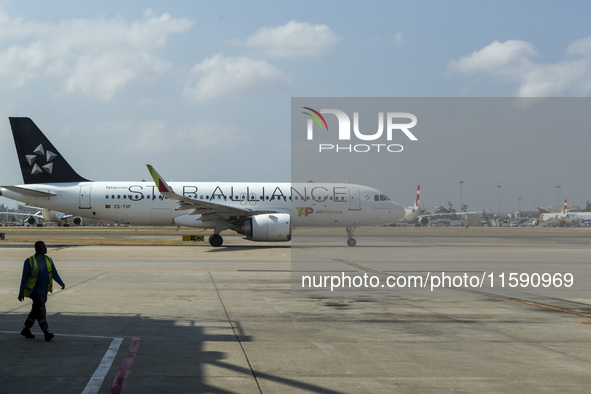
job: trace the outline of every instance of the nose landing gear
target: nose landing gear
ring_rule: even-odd
[[[353,237],[353,232],[355,229],[355,227],[347,227],[348,238],[347,243],[348,246],[352,247],[356,245],[356,241]]]

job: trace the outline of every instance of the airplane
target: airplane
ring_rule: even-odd
[[[567,218],[567,199],[565,199],[562,211],[558,213],[544,213],[540,214],[539,219],[539,226],[552,226],[561,225]]]
[[[415,220],[418,216],[420,212],[420,185],[417,186],[417,191],[415,201],[413,206],[410,206],[403,209],[405,209],[405,213],[404,217],[398,222],[406,223],[409,223]]]
[[[444,213],[426,214],[417,216],[418,221],[419,225],[424,226],[425,226],[429,223],[431,218],[436,217],[443,216],[443,217],[466,215],[479,215],[484,214],[484,211],[461,211],[459,212]]]
[[[147,166],[154,182],[89,181],[76,172],[29,117],[9,117],[24,182],[22,185],[0,187],[0,196],[77,216],[109,222],[139,225],[162,225],[185,226],[213,229],[214,233],[209,238],[210,245],[216,247],[223,245],[222,231],[232,230],[252,241],[290,241],[293,227],[344,227],[347,231],[347,245],[356,246],[353,234],[356,227],[386,224],[400,220],[404,215],[404,209],[378,190],[367,186],[343,183],[271,183],[221,182],[176,182],[166,183],[151,165]]]
[[[408,223],[412,222],[417,219],[420,226],[425,226],[428,224],[431,217],[444,216],[457,215],[478,214],[482,214],[484,211],[477,211],[465,212],[463,211],[454,213],[450,213],[428,214],[420,215],[420,185],[418,185],[414,205],[405,208],[405,216],[398,222],[404,223]]]
[[[585,215],[585,217],[581,218],[577,218],[579,224],[584,224],[582,225],[589,226],[591,223],[591,216]],[[589,214],[589,212],[586,213]]]
[[[563,211],[565,212],[566,216],[565,221],[567,221],[574,224],[588,224],[591,220],[591,212],[568,212],[566,209],[566,198],[565,200],[565,205]]]
[[[579,223],[588,224],[591,219],[591,212],[568,212],[566,216],[566,220],[575,223]]]
[[[73,218],[72,221],[74,224],[79,225],[82,223],[82,218],[71,215],[63,214],[65,213],[54,211],[46,208],[32,207],[28,207],[38,211],[34,213],[5,212],[0,212],[2,214],[14,216],[26,216],[27,218],[25,221],[31,225],[35,225],[39,220],[49,223],[57,223],[60,227],[63,223],[64,226],[69,226],[68,219]]]

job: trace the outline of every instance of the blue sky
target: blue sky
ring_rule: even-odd
[[[7,117],[30,116],[80,174],[92,180],[148,180],[147,163],[152,164],[168,179],[203,181],[284,181],[290,178],[290,97],[504,97],[527,96],[588,97],[591,90],[591,28],[588,22],[589,5],[580,1],[553,2],[545,1],[445,1],[396,2],[388,1],[350,2],[211,1],[33,2],[0,1],[0,115],[0,179],[0,185],[22,184]],[[523,155],[547,155],[554,171],[520,172],[516,161],[514,174],[500,173],[487,163],[480,171],[461,172],[454,166],[445,172],[445,161],[432,159],[427,151],[397,164],[396,184],[384,191],[405,206],[412,202],[417,183],[421,183],[427,205],[459,203],[459,179],[465,180],[463,198],[470,208],[496,211],[498,199],[496,184],[503,183],[503,210],[515,211],[517,196],[523,197],[522,208],[531,209],[535,205],[557,205],[556,184],[561,185],[561,194],[578,206],[591,199],[585,169],[569,160],[586,154],[587,132],[570,130],[562,137],[576,149],[556,155],[549,140],[548,152],[530,152],[527,141],[521,141]],[[477,135],[464,149],[473,150],[480,142]],[[532,179],[524,189],[521,179]]]

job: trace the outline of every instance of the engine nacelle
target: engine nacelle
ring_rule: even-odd
[[[285,213],[279,213],[277,214],[262,214],[253,216],[243,224],[241,233],[246,235],[247,239],[254,241],[289,241],[291,238],[291,223],[290,215]]]
[[[418,219],[418,221],[419,225],[424,226],[426,226],[429,222],[429,218],[427,217],[422,217]]]
[[[73,219],[73,223],[76,225],[80,225],[82,222],[82,218],[80,217],[76,217]]]
[[[28,217],[26,221],[31,225],[34,225],[36,222],[35,218],[33,216],[29,216],[31,217]]]

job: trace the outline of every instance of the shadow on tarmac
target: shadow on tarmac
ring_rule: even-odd
[[[32,329],[36,339],[26,339],[19,334],[27,314],[9,313],[1,316],[0,327],[0,393],[80,393],[93,384],[93,375],[99,371],[110,346],[116,338],[122,338],[121,344],[104,374],[104,380],[94,383],[94,389],[88,392],[108,393],[126,392],[139,393],[198,392],[221,393],[250,392],[264,392],[260,385],[271,384],[275,389],[284,390],[288,388],[317,393],[339,393],[326,388],[258,370],[252,365],[242,344],[253,341],[251,337],[243,334],[239,322],[233,322],[230,328],[227,321],[187,321],[154,319],[145,316],[113,315],[100,316],[88,315],[53,314],[48,316],[48,321],[55,337],[52,342],[45,342],[37,324]],[[139,342],[137,353],[133,355],[129,367],[129,351],[132,338]],[[127,380],[121,388],[121,376],[128,372]]]
[[[226,246],[224,245],[220,247],[216,247],[206,251],[208,253],[231,252],[238,252],[260,250],[266,250],[270,248],[277,249],[291,249],[291,245],[267,245],[261,246],[253,245],[255,246],[230,245]]]

